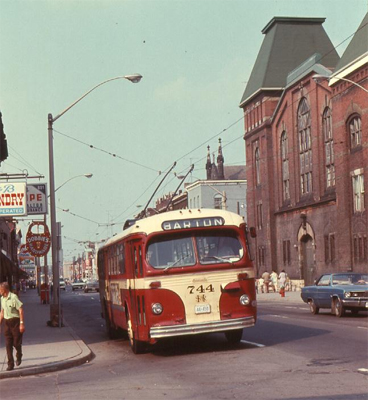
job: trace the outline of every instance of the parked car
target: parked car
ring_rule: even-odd
[[[28,288],[31,289],[35,289],[36,287],[36,281],[33,279],[29,279],[28,282]]]
[[[85,283],[80,279],[75,279],[72,283],[72,291],[79,289],[84,289]]]
[[[84,292],[86,293],[90,291],[94,291],[99,292],[99,281],[97,280],[90,280],[85,283]]]
[[[60,278],[59,280],[59,284],[60,290],[64,290],[65,292],[66,288],[66,284],[64,280],[65,279]]]
[[[318,314],[319,310],[323,308],[331,309],[332,314],[342,318],[346,310],[350,310],[354,315],[363,310],[368,311],[368,274],[352,273],[333,273],[322,275],[315,283],[315,285],[302,288],[301,295],[303,301],[309,304],[310,310],[313,314]]]

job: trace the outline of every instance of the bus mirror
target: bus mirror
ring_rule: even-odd
[[[254,227],[250,227],[249,229],[250,235],[252,238],[256,238],[257,237],[256,228]]]

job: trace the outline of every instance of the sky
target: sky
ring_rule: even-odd
[[[83,251],[83,241],[100,242],[121,231],[124,221],[134,216],[145,206],[165,172],[177,161],[173,172],[183,176],[194,163],[195,167],[187,182],[205,178],[205,165],[208,145],[217,155],[218,139],[222,139],[225,165],[245,165],[242,112],[239,104],[264,37],[261,31],[273,17],[325,17],[323,26],[341,57],[368,9],[368,0],[114,0],[0,0],[0,105],[10,157],[0,165],[0,173],[16,174],[23,173],[44,178],[26,180],[30,184],[49,182],[47,119],[49,112],[55,117],[93,87],[111,78],[137,73],[143,76],[140,83],[134,84],[122,78],[101,85],[54,122],[54,153],[55,187],[63,186],[56,193],[57,220],[62,224],[64,260],[69,261]],[[158,191],[154,199],[175,190],[179,182],[172,172]],[[25,241],[27,227],[31,220],[30,216],[19,221]],[[82,175],[92,173],[90,180]]]

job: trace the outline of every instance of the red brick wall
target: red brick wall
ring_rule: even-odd
[[[368,96],[364,90],[350,85],[338,85],[338,88],[329,88],[327,81],[315,83],[311,74],[284,91],[283,98],[260,96],[251,103],[246,105],[245,114],[249,116],[257,107],[261,110],[262,120],[257,126],[254,119],[245,118],[245,135],[247,187],[248,224],[257,227],[257,204],[262,203],[263,213],[263,229],[257,229],[257,237],[255,243],[256,263],[259,274],[266,270],[287,271],[292,279],[298,279],[309,274],[309,279],[315,278],[324,272],[331,271],[346,270],[351,267],[356,271],[367,270],[367,262],[354,263],[352,259],[353,235],[368,236],[368,222],[367,211],[353,216],[352,209],[352,188],[350,172],[358,168],[364,168],[366,193],[364,209],[368,210]],[[297,128],[297,110],[302,97],[307,98],[310,109],[311,118],[313,191],[310,195],[301,196],[300,179],[299,140]],[[336,176],[336,187],[326,190],[326,174],[324,140],[322,128],[322,115],[327,105],[332,109],[333,132]],[[286,130],[288,137],[290,200],[284,203],[282,195],[282,170],[280,148],[281,133]],[[359,150],[351,152],[347,130],[347,120],[352,113],[360,113],[362,122],[362,138],[363,144]],[[301,240],[306,232],[313,238],[309,245],[313,260],[308,271],[303,269],[304,261],[302,252],[303,244]],[[335,238],[335,261],[325,261],[325,236],[332,234]],[[261,151],[260,173],[262,182],[256,187],[255,183],[254,144],[257,140]],[[357,75],[361,84],[367,87],[368,69],[366,65]],[[284,265],[283,240],[290,241],[290,259]],[[258,246],[265,246],[265,265],[259,265]],[[306,230],[301,229],[303,225],[302,212],[306,217]]]

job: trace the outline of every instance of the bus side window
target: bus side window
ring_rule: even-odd
[[[137,251],[136,247],[133,247],[133,252],[134,268],[134,275],[137,276],[138,276],[138,266]]]
[[[120,274],[124,274],[125,272],[125,248],[124,243],[120,243],[122,244],[119,244],[119,272]]]
[[[140,245],[139,248],[138,252],[139,251],[138,257],[139,267],[140,275],[143,276],[143,271],[142,254],[142,248]]]

